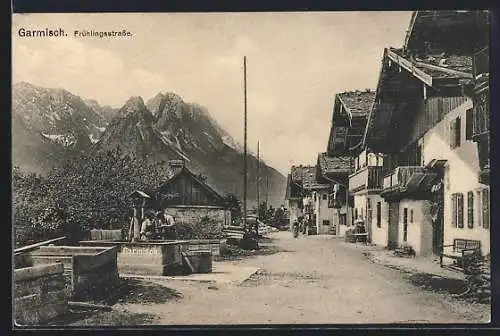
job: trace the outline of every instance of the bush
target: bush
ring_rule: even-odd
[[[190,240],[207,239],[223,239],[222,225],[217,221],[207,216],[203,216],[198,223],[186,223],[182,222],[176,224],[177,236],[178,239]]]
[[[123,154],[119,149],[115,151],[102,152],[76,159],[72,158],[68,160],[60,167],[54,169],[45,176],[24,173],[14,167],[12,176],[13,198],[13,220],[16,245],[25,245],[30,242],[43,240],[63,235],[69,236],[70,241],[78,241],[83,234],[93,229],[123,229],[128,232],[131,204],[128,194],[137,189],[150,193],[163,181],[167,178],[167,167],[165,163]]]

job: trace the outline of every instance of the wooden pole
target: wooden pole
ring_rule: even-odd
[[[134,229],[133,233],[133,237],[132,241],[136,241],[140,239],[140,225],[141,223],[139,211],[137,206],[134,206],[134,214],[133,225]]]
[[[243,207],[243,224],[246,229],[247,206],[247,85],[246,60],[246,56],[244,56],[244,174]]]
[[[259,212],[260,206],[260,191],[259,187],[260,181],[260,157],[259,140],[257,143],[257,218],[260,219],[260,210]]]
[[[266,195],[265,197],[266,207],[268,207],[268,194],[269,184],[268,173],[266,173]]]

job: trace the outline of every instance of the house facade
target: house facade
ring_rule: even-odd
[[[376,153],[365,147],[359,146],[361,152],[355,158],[354,171],[349,177],[349,193],[354,197],[354,218],[363,220],[368,234],[368,241],[374,244],[385,246],[387,242],[387,231],[382,227],[383,223],[382,218],[382,204],[384,201],[380,195],[382,190],[383,180],[382,170],[383,168],[383,155]]]
[[[480,241],[483,255],[490,252],[489,214],[489,187],[485,180],[480,178],[489,166],[484,152],[480,155],[481,129],[474,121],[488,119],[483,110],[480,119],[474,103],[474,94],[467,94],[473,82],[473,71],[472,67],[474,51],[484,44],[488,29],[487,15],[479,11],[423,11],[414,12],[404,47],[400,49],[389,48],[385,49],[374,105],[368,120],[363,145],[374,152],[384,154],[382,169],[384,176],[382,185],[379,215],[381,228],[380,236],[372,231],[372,239],[379,243],[387,236],[387,246],[396,247],[407,244],[413,247],[418,255],[439,254],[443,245],[452,244],[454,239],[460,238]],[[469,32],[466,38],[458,32]],[[443,20],[435,20],[436,16],[443,16]]]
[[[169,179],[157,188],[156,196],[159,210],[166,211],[175,218],[176,223],[185,224],[199,223],[204,217],[217,224],[219,229],[225,226],[231,225],[231,212],[226,206],[222,192],[216,190],[208,184],[203,176],[194,174],[187,168],[182,160],[171,160],[169,163]]]
[[[366,220],[365,215],[369,215],[370,211],[365,212],[368,200],[360,184],[355,189],[351,187],[352,182],[356,184],[365,172],[358,171],[356,175],[354,172],[363,169],[366,163],[361,160],[365,157],[359,155],[366,126],[368,115],[374,102],[375,92],[371,90],[340,92],[335,97],[332,120],[326,155],[322,157],[331,162],[331,166],[341,162],[341,169],[337,168],[326,174],[327,179],[334,185],[336,191],[334,195],[338,198],[336,204],[337,212],[336,216],[339,227],[339,234],[343,235],[356,219]],[[352,173],[354,180],[349,179]]]
[[[329,204],[331,185],[317,180],[317,166],[307,165],[305,166],[301,165],[299,166],[292,166],[288,181],[286,196],[286,203],[289,210],[291,224],[301,216],[308,217],[312,226],[313,231],[319,234],[337,234],[333,221],[334,210]]]
[[[327,209],[325,205],[322,211],[330,216],[330,220],[324,220],[323,224],[328,226],[328,230],[324,230],[329,234],[342,236],[345,232],[345,228],[351,223],[352,217],[350,211],[352,209],[353,203],[348,193],[348,178],[349,174],[352,170],[352,159],[348,156],[340,156],[332,157],[327,155],[327,153],[319,153],[316,168],[317,166],[316,180],[322,184],[330,186],[321,196],[324,201],[328,201]],[[347,202],[351,200],[350,204]]]

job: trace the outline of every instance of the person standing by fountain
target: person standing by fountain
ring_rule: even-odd
[[[164,217],[166,232],[166,239],[171,240],[175,240],[177,239],[177,235],[175,225],[175,221],[173,216],[169,214],[168,213],[166,209],[164,212]]]
[[[150,212],[149,212],[145,214],[145,218],[143,222],[142,222],[140,234],[141,240],[145,241],[149,240],[153,238],[154,230],[154,222],[153,224],[154,219],[154,215]]]

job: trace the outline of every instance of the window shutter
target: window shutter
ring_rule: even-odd
[[[381,202],[377,202],[377,227],[380,228],[381,226]]]
[[[452,223],[452,227],[456,228],[457,226],[457,194],[452,194],[451,197],[451,206],[452,214],[451,219]]]
[[[467,203],[467,219],[468,217],[467,224],[468,228],[472,229],[474,226],[474,193],[471,191],[469,191],[467,195],[468,196]]]
[[[476,191],[477,201],[477,223],[478,227],[482,227],[483,225],[482,216],[483,211],[482,210],[482,194],[481,190],[477,190],[479,191]]]
[[[473,132],[473,109],[468,109],[466,112],[466,140],[472,140]]]
[[[461,144],[461,121],[460,117],[457,117],[455,125],[455,147],[459,147]]]
[[[455,135],[454,126],[455,122],[454,120],[450,122],[449,129],[449,144],[451,149],[455,148],[454,143],[455,145]]]
[[[462,193],[459,193],[457,196],[457,227],[459,228],[463,228],[464,226],[464,198]]]
[[[489,229],[490,225],[490,215],[489,210],[490,212],[489,205],[489,189],[484,189],[482,193],[482,214],[483,228],[488,229]]]

